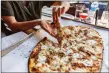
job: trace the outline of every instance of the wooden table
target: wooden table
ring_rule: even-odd
[[[55,40],[55,39],[48,34],[48,33],[41,29],[39,30],[41,31],[36,32],[36,35],[32,37],[19,46],[9,53],[3,57],[2,58],[2,72],[28,72],[27,66],[28,64],[28,60],[30,53],[34,47],[42,38],[46,36],[47,37],[50,39]],[[89,25],[89,27],[90,27],[98,31],[101,36],[103,40],[104,49],[103,60],[102,68],[101,72],[109,72],[107,68],[109,60],[108,61],[109,54],[108,56],[109,51],[108,53],[109,49],[109,32],[108,30],[104,30],[99,28],[95,28],[95,27]],[[16,33],[12,35],[2,38],[2,49],[6,48],[7,47],[13,43],[25,37],[28,34],[26,34],[22,32],[17,32],[19,33]],[[63,26],[74,25],[83,25],[88,26],[88,25],[81,23],[68,20],[65,20],[61,19],[60,21]],[[44,16],[41,18],[48,19],[46,18],[50,19],[52,18],[44,17]]]

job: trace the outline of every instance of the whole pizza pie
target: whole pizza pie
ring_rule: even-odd
[[[55,43],[47,38],[45,38],[39,42],[35,48],[33,50],[30,55],[29,61],[28,64],[28,71],[31,72],[69,72],[100,72],[101,68],[102,60],[103,42],[102,39],[98,33],[94,29],[84,26],[64,26],[66,27],[61,27],[61,28],[57,30],[58,35],[58,39],[60,42],[59,44]]]

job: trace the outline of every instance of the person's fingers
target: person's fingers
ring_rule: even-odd
[[[43,29],[51,35],[54,36],[56,36],[55,30],[52,26],[52,24],[51,26],[47,20],[46,23],[43,27]]]
[[[52,28],[54,26],[56,28],[60,27],[59,20],[59,18],[64,9],[65,8],[55,7],[52,9],[52,12],[53,19]]]
[[[62,7],[61,10],[61,14],[63,14],[65,9],[65,7]]]
[[[58,17],[60,17],[61,13],[61,8],[59,6],[57,13],[58,11]]]
[[[55,22],[55,8],[53,6],[52,12],[53,22]]]
[[[54,23],[58,22],[57,21],[57,12],[55,11],[54,15],[55,19]]]
[[[57,11],[56,20],[56,25],[55,23],[57,29],[59,26],[59,20],[58,13]]]
[[[55,25],[55,27],[57,27],[58,19],[58,12],[56,12],[55,15],[56,20]]]
[[[56,23],[57,18],[56,17],[56,13],[57,15],[56,11],[56,7],[54,7],[53,12],[53,22]]]

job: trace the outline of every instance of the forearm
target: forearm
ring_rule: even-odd
[[[24,21],[20,22],[16,21],[15,17],[13,16],[2,16],[3,21],[7,24],[12,31],[25,31],[32,28],[37,25],[40,24],[41,20],[40,19],[28,21]]]
[[[35,27],[35,26],[40,24],[40,20],[32,20],[30,21],[19,22],[15,22],[10,25],[10,28],[14,31],[21,31],[19,30],[24,31],[25,31],[34,27]],[[11,25],[12,25],[12,26],[11,27]]]

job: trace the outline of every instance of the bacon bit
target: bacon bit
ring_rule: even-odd
[[[92,57],[90,56],[85,56],[81,59],[90,59]]]
[[[88,56],[92,56],[90,55],[93,54],[88,51],[86,52]]]
[[[70,71],[70,68],[67,69]]]
[[[76,38],[78,35],[76,32],[75,34]]]
[[[85,67],[85,65],[81,63],[74,63],[73,62],[72,67],[79,67],[80,68]]]
[[[68,29],[73,30],[73,27],[71,26],[69,26]]]
[[[67,54],[70,56],[72,56],[72,53]]]
[[[71,37],[71,35],[65,35],[66,39],[67,38]]]
[[[67,50],[66,47],[63,49]]]
[[[87,36],[88,31],[86,30],[84,30],[84,35]]]
[[[51,60],[49,58],[47,62],[49,65],[51,62]]]
[[[49,56],[46,61],[46,63],[50,64],[51,62],[51,60]]]
[[[42,67],[46,66],[44,65],[46,64],[42,64]]]
[[[102,54],[96,54],[101,58],[102,56]]]
[[[79,50],[86,53],[89,57],[92,55],[96,55],[94,54],[93,53],[83,49],[83,47],[80,47]]]
[[[61,69],[60,68],[57,69],[60,73]]]
[[[75,70],[76,68],[76,66],[71,66],[73,67],[71,68]]]
[[[80,30],[76,33],[79,35],[82,31]]]
[[[91,39],[96,39],[96,40],[100,38],[96,36],[92,36],[94,37],[88,37]]]
[[[62,67],[62,65],[59,66]]]
[[[72,45],[72,41],[69,41],[70,45]]]
[[[63,47],[66,48],[67,48],[67,45],[65,43]]]
[[[66,70],[65,73],[69,73],[69,70]]]
[[[99,66],[99,61],[94,61],[94,67],[97,66]]]
[[[79,50],[82,51],[83,51],[83,47],[80,47]]]

